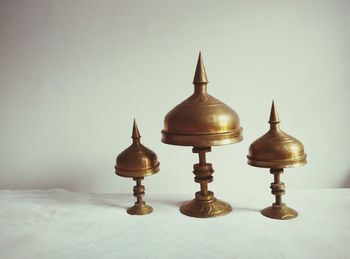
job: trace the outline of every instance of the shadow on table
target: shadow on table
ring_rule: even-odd
[[[238,211],[236,212],[241,211],[257,212],[260,212],[260,209],[247,207],[231,206],[233,207],[233,211]]]
[[[93,194],[90,199],[90,203],[96,206],[103,207],[112,207],[126,209],[133,205],[134,201],[133,196],[129,194]],[[131,201],[128,201],[130,197]]]
[[[350,171],[349,169],[348,174],[346,177],[339,185],[340,188],[350,188]]]
[[[176,207],[180,207],[180,205],[185,201],[178,201],[163,199],[151,199],[150,198],[149,203],[156,203],[160,204],[169,205]],[[148,202],[147,199],[146,202]]]

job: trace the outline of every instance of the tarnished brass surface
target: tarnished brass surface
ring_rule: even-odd
[[[207,87],[208,81],[200,52],[198,59],[195,73],[193,81],[194,87],[194,92],[191,96],[171,110],[166,116],[164,120],[164,128],[162,131],[162,142],[168,144],[186,146],[212,146],[236,143],[242,140],[241,129],[239,122],[239,118],[236,112],[228,106],[207,93]]]
[[[273,101],[272,104],[269,122],[270,126],[270,130],[260,138],[256,140],[250,145],[249,149],[248,160],[248,164],[258,167],[271,168],[281,168],[294,167],[306,164],[306,156],[303,145],[300,141],[289,135],[283,132],[280,128],[279,123],[280,123],[277,112]]]
[[[194,92],[191,96],[171,110],[165,117],[164,122],[164,128],[162,131],[162,142],[167,144],[193,147],[192,151],[199,154],[199,163],[194,165],[195,182],[200,183],[200,191],[195,194],[195,198],[191,201],[186,202],[180,206],[181,213],[189,216],[202,218],[213,217],[229,213],[232,209],[229,204],[215,198],[213,192],[208,190],[208,183],[213,181],[212,173],[214,172],[211,164],[206,162],[206,152],[211,151],[211,146],[215,146],[235,143],[242,140],[242,131],[237,113],[225,104],[207,93],[207,86],[208,82],[201,54],[200,52],[193,81],[194,87]]]
[[[135,120],[134,119],[132,134],[133,143],[129,147],[119,154],[116,160],[115,173],[120,176],[132,178],[137,182],[133,189],[134,195],[137,199],[134,206],[128,209],[127,212],[132,215],[143,215],[151,213],[153,209],[150,206],[146,205],[142,198],[145,194],[144,191],[145,189],[141,182],[144,178],[143,177],[155,174],[159,171],[159,162],[156,154],[151,150],[146,147],[139,142],[141,137]]]
[[[274,176],[274,181],[270,186],[272,195],[275,195],[275,204],[260,211],[265,216],[270,218],[283,220],[295,218],[298,214],[294,209],[287,207],[285,203],[282,202],[282,197],[285,193],[285,187],[284,183],[280,181],[280,176],[283,172],[283,168],[294,167],[306,164],[306,155],[304,152],[304,148],[301,142],[285,133],[280,129],[279,124],[280,123],[274,103],[273,101],[272,104],[269,122],[270,126],[270,130],[264,135],[252,143],[249,148],[248,161],[249,165],[258,167],[271,168],[270,171]]]

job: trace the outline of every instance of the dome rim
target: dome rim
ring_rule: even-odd
[[[115,171],[116,175],[118,175],[122,177],[131,178],[136,178],[149,176],[158,173],[160,170],[160,165],[159,161],[156,165],[151,167],[140,170],[127,170],[120,168],[116,165],[115,167]]]
[[[247,164],[255,167],[268,168],[289,168],[301,166],[306,164],[307,162],[306,157],[307,159],[307,154],[304,154],[304,155],[297,158],[288,159],[276,160],[259,160],[255,159],[252,155],[247,155],[247,160],[248,158]]]
[[[195,134],[186,134],[172,133],[165,130],[161,131],[162,135],[161,142],[167,144],[171,145],[186,146],[218,146],[232,144],[240,142],[243,140],[242,132],[243,128],[239,126],[238,130],[220,133],[215,133],[205,134],[201,133]]]

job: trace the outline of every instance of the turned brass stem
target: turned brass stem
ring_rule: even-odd
[[[214,171],[212,168],[212,165],[207,163],[206,160],[206,152],[210,152],[212,148],[208,147],[194,147],[192,151],[194,152],[192,153],[198,153],[199,159],[199,163],[194,165],[194,169],[193,173],[197,176],[195,176],[195,181],[200,184],[200,191],[202,196],[208,196],[209,194],[208,187],[208,183],[212,181],[213,177],[211,176]]]
[[[206,155],[205,151],[201,150],[198,151],[199,157],[199,163],[202,165],[206,164]]]
[[[202,182],[201,184],[200,182],[200,186],[202,195],[204,195],[204,196],[208,195],[208,184],[206,182]]]
[[[275,174],[274,172],[274,183],[279,185],[280,183],[280,174],[281,174],[280,172],[276,172]],[[282,199],[281,195],[278,195],[278,193],[275,197],[276,204],[280,205],[282,203]]]
[[[202,218],[219,216],[224,215],[228,213],[232,210],[231,206],[225,202],[215,198],[213,192],[208,190],[208,184],[213,181],[212,175],[214,171],[212,168],[212,164],[206,162],[206,152],[211,152],[211,147],[193,147],[192,152],[194,153],[198,153],[199,159],[199,163],[193,165],[193,172],[195,176],[194,181],[200,184],[200,191],[195,193],[195,198],[191,201],[186,202],[181,205],[180,210],[183,214],[190,216]]]
[[[199,160],[199,164],[201,165],[205,165],[206,163],[206,155],[205,151],[201,150],[199,152],[198,150]],[[206,182],[201,182],[200,185],[200,187],[202,195],[207,196],[208,194],[208,183]]]
[[[273,168],[271,169],[270,170],[271,174],[275,175],[274,176],[274,181],[275,182],[271,183],[270,189],[271,187],[271,192],[274,196],[275,194],[275,201],[274,205],[280,206],[283,204],[282,201],[282,195],[286,194],[285,193],[285,188],[284,183],[280,181],[280,176],[283,172],[283,170],[282,168],[278,168],[278,169]]]
[[[134,203],[137,205],[141,205],[140,206],[144,204],[143,197],[145,193],[145,189],[143,185],[141,185],[141,181],[145,178],[142,177],[140,178],[134,178],[134,179],[136,182],[136,184],[133,189],[134,195],[137,199],[138,200]]]

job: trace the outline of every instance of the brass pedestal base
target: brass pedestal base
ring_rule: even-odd
[[[283,220],[292,219],[298,216],[298,213],[294,209],[287,207],[285,203],[282,202],[282,197],[285,193],[285,187],[284,183],[280,181],[280,176],[283,172],[283,168],[271,168],[270,171],[274,176],[274,181],[270,186],[272,195],[275,195],[275,203],[272,204],[272,206],[266,208],[262,210],[261,209],[261,214],[267,217],[275,219]]]
[[[199,192],[196,193],[196,198],[191,201],[186,202],[182,204],[180,208],[180,212],[188,216],[202,218],[221,216],[226,214],[232,211],[232,207],[227,203],[223,201],[219,200],[215,198],[213,192],[208,191],[208,195],[204,196]]]
[[[127,211],[128,214],[133,215],[143,215],[150,214],[153,210],[153,208],[152,207],[147,205],[143,202],[143,204],[139,205],[140,204],[135,204],[134,206],[129,208]]]
[[[213,181],[212,175],[214,171],[211,164],[206,162],[206,152],[211,152],[211,147],[193,147],[192,152],[194,153],[198,153],[199,157],[199,164],[194,164],[193,168],[194,168],[193,172],[195,175],[194,181],[200,184],[200,191],[195,193],[195,197],[192,201],[188,201],[184,203],[180,206],[180,212],[185,215],[193,217],[202,218],[206,218],[219,216],[224,215],[232,211],[232,207],[227,203],[223,201],[219,200],[214,197],[214,193],[208,190],[208,183]]]
[[[293,209],[288,207],[283,203],[280,205],[273,204],[273,205],[262,210],[261,209],[261,214],[267,217],[275,219],[284,220],[292,219],[297,217],[298,215],[297,211],[296,211]]]

